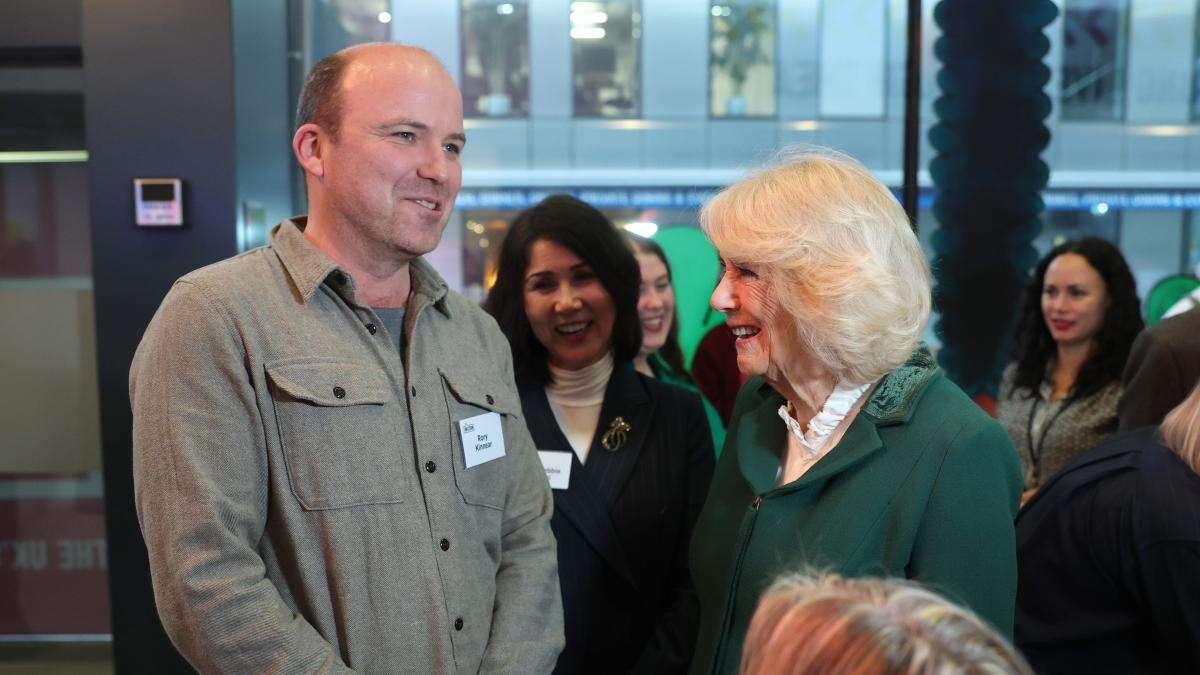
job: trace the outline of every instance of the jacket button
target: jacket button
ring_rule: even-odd
[[[431,460],[425,463],[425,470],[429,473],[434,473],[436,470],[436,463]]]
[[[494,399],[492,395],[488,394],[486,396],[486,400],[488,404],[494,404]]]
[[[338,385],[333,388],[333,394],[336,398],[341,399],[345,397],[346,393],[344,389]]]
[[[377,329],[376,325],[372,323],[366,324],[366,328],[371,335],[375,335],[377,333]]]
[[[415,386],[411,386],[410,390],[411,396],[415,398],[416,394]]]
[[[460,616],[460,618],[456,618],[454,625],[456,631],[462,631],[464,624],[463,620]]]
[[[450,543],[447,539],[443,538],[440,542],[440,547],[442,551],[448,551],[450,547]]]

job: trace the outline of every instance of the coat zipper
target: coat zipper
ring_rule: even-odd
[[[741,537],[738,549],[738,553],[731,578],[730,590],[726,602],[725,615],[721,632],[718,638],[719,642],[711,672],[717,672],[725,652],[726,637],[731,627],[732,617],[734,609],[734,602],[740,582],[740,577],[744,559],[756,521],[757,515],[763,500],[762,496],[756,495],[749,506],[748,518],[743,524]]]

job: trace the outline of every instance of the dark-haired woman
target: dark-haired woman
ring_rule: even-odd
[[[1014,361],[1005,369],[996,414],[1020,454],[1024,479],[1024,502],[1050,477],[1078,455],[1110,436],[1117,430],[1116,406],[1121,394],[1121,375],[1133,340],[1143,327],[1134,279],[1118,248],[1099,238],[1084,238],[1059,245],[1038,263],[1027,288],[1015,338]]]
[[[686,368],[678,336],[678,319],[670,266],[665,253],[659,244],[650,239],[630,234],[625,236],[632,247],[640,268],[641,280],[637,309],[643,333],[642,346],[634,360],[635,368],[641,373],[696,392],[701,398],[712,435],[714,448],[719,455],[724,443],[725,431],[720,416],[710,402],[703,397]]]
[[[637,310],[640,274],[632,252],[605,216],[582,201],[568,196],[552,196],[518,215],[501,247],[497,279],[485,303],[512,344],[518,387],[527,424],[544,462],[556,502],[552,525],[556,537],[567,643],[554,672],[563,673],[681,672],[686,670],[695,638],[697,603],[687,567],[687,547],[713,471],[713,449],[700,398],[696,394],[637,373],[632,365],[643,341]]]

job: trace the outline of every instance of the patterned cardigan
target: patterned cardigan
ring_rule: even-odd
[[[1004,371],[997,403],[997,417],[1019,452],[1025,489],[1038,488],[1074,458],[1111,436],[1117,429],[1117,406],[1122,390],[1121,381],[1115,380],[1089,396],[1077,399],[1070,396],[1050,402],[1051,385],[1047,381],[1031,396],[1027,390],[1015,388],[1016,362],[1009,364]]]

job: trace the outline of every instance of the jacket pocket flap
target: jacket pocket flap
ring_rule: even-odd
[[[487,383],[482,379],[462,371],[449,371],[439,367],[439,372],[453,395],[460,402],[505,415],[512,415],[520,410],[519,403],[511,393],[509,387],[494,381]]]
[[[265,364],[265,368],[270,379],[278,388],[293,398],[320,406],[337,407],[370,404],[383,405],[393,398],[384,373],[355,363],[340,361],[316,360],[290,360]]]

